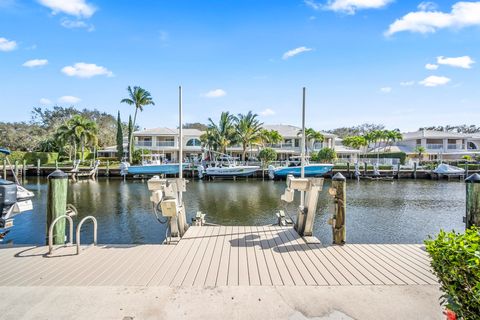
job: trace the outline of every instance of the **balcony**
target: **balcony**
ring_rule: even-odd
[[[443,148],[443,144],[427,144],[426,147],[427,150],[442,150]]]
[[[135,143],[135,146],[138,147],[152,147],[152,141],[139,141]]]
[[[464,150],[464,145],[458,144],[448,144],[448,150]]]
[[[299,148],[301,147],[296,147],[292,144],[270,144],[266,146],[275,149],[293,150],[301,149]]]
[[[155,146],[158,147],[174,147],[175,145],[175,141],[156,141]]]

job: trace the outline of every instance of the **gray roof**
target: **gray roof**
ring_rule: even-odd
[[[296,126],[290,125],[278,124],[268,125],[266,124],[262,127],[267,130],[274,130],[279,132],[279,134],[283,136],[288,138],[295,137],[300,137],[299,133],[301,130],[301,128]],[[323,136],[330,138],[335,137],[335,135],[329,133],[321,132]]]
[[[444,131],[426,130],[418,130],[420,131],[403,133],[403,140],[419,139],[424,138],[429,138],[433,139],[438,138],[438,139],[445,138],[470,138],[471,136],[472,135],[460,133]]]
[[[158,128],[148,129],[140,131],[136,131],[134,134],[135,136],[150,135],[157,135],[174,136],[178,135],[178,129],[173,129],[164,127],[160,127]],[[197,129],[183,129],[183,135],[186,136],[201,136],[204,132]]]

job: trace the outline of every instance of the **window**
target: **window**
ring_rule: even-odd
[[[186,146],[201,146],[201,141],[199,139],[195,138],[193,139],[191,139],[187,141]]]

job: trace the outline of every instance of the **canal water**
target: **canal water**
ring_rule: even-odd
[[[430,181],[422,180],[402,180],[393,182],[381,181],[372,182],[362,181],[348,181],[347,190],[347,243],[420,243],[429,235],[434,235],[441,229],[463,231],[464,227],[463,221],[465,202],[465,186],[463,182]],[[165,226],[158,223],[153,214],[146,182],[141,180],[129,181],[102,178],[97,181],[87,180],[76,182],[69,182],[68,202],[77,207],[80,215],[74,219],[77,223],[83,216],[92,215],[98,219],[98,238],[100,243],[127,244],[161,243],[165,237]],[[225,225],[263,225],[276,223],[275,213],[280,209],[287,210],[293,218],[300,194],[296,194],[296,202],[285,207],[279,199],[285,188],[285,181],[242,180],[244,181],[191,181],[184,196],[189,222],[198,210],[205,213],[208,222]],[[26,187],[35,193],[34,210],[17,216],[14,227],[2,242],[18,244],[44,244],[46,231],[46,207],[47,185],[45,179],[34,177],[25,182]],[[326,180],[320,199],[319,207],[316,216],[314,234],[325,244],[331,243],[331,228],[327,222],[333,210],[333,199],[328,193],[330,181]],[[92,240],[92,228],[87,224],[83,227],[82,238],[87,242]]]

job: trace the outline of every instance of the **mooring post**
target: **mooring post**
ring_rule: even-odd
[[[14,171],[15,177],[18,177],[18,160],[15,160],[14,165]]]
[[[414,162],[414,166],[413,177],[415,179],[417,179],[417,162]]]
[[[368,175],[367,174],[367,170],[368,170],[367,166],[368,166],[367,162],[364,162],[364,176]]]
[[[468,229],[474,225],[476,226],[480,226],[480,176],[477,172],[467,178],[465,181],[466,183],[466,218],[465,216],[466,229]]]
[[[23,163],[22,172],[22,176],[25,181],[26,177],[27,163],[27,162],[24,158]]]
[[[40,172],[41,168],[40,170],[41,164],[41,160],[39,159],[37,159],[37,176],[40,176]]]
[[[60,170],[56,170],[48,176],[47,212],[46,236],[47,235],[46,243],[48,243],[48,229],[53,221],[58,217],[66,214],[68,181],[68,175],[64,172]],[[64,244],[65,240],[65,221],[63,218],[55,225],[53,235],[53,244]]]
[[[350,166],[350,162],[347,162],[347,175],[349,179],[351,179]]]
[[[3,159],[3,174],[2,178],[6,180],[7,178],[7,172],[6,163],[6,159]]]
[[[401,166],[400,161],[397,165],[397,179],[400,179],[400,170]]]
[[[109,174],[109,161],[108,159],[106,163],[106,167],[105,176],[107,176],[108,178]]]
[[[58,170],[58,160],[55,160],[55,170]]]
[[[346,220],[346,179],[341,173],[337,173],[332,179],[332,189],[334,189],[334,193],[335,211],[333,218],[332,225],[333,239],[333,243],[337,245],[343,245],[346,241],[346,230],[345,226]]]

